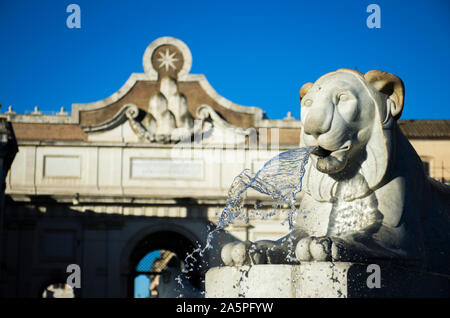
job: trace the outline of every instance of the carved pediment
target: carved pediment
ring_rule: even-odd
[[[177,142],[184,138],[189,138],[195,133],[200,133],[213,139],[215,135],[226,135],[225,130],[234,128],[233,133],[239,135],[247,135],[246,128],[255,126],[255,122],[262,119],[262,110],[255,107],[246,107],[235,104],[218,95],[209,84],[204,76],[189,74],[192,61],[191,53],[186,45],[178,39],[164,37],[152,42],[145,51],[143,61],[145,74],[133,74],[124,86],[116,93],[104,100],[88,104],[75,104],[73,109],[78,110],[80,124],[84,132],[91,134],[109,131],[128,122],[130,127],[140,142],[171,143]]]

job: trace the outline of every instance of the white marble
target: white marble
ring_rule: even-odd
[[[323,263],[313,263],[295,266],[287,265],[262,265],[231,267],[217,267],[209,270],[206,276],[206,298],[310,298],[314,297],[329,298],[342,298],[347,296],[347,273],[350,263],[339,263],[335,264],[327,262]]]
[[[436,272],[448,274],[450,258],[450,225],[448,221],[450,210],[450,188],[430,179],[425,175],[421,160],[396,123],[403,111],[404,85],[400,78],[392,74],[379,71],[370,71],[365,74],[353,70],[341,69],[323,76],[314,83],[306,83],[300,90],[302,131],[301,146],[311,147],[311,154],[303,181],[303,195],[294,230],[285,237],[277,241],[247,242],[225,246],[222,255],[225,265],[241,266],[259,262],[277,264],[289,263],[286,253],[294,250],[298,261],[326,261],[369,262],[383,259],[400,265],[431,269]],[[254,250],[267,256],[252,258]]]

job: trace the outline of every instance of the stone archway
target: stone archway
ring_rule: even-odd
[[[170,225],[151,226],[151,228],[147,228],[137,233],[128,243],[122,252],[121,261],[121,271],[122,281],[121,285],[122,289],[121,293],[122,297],[133,297],[134,291],[134,278],[139,274],[136,270],[138,263],[150,252],[157,250],[164,250],[173,252],[180,260],[184,260],[187,254],[192,253],[195,248],[195,243],[200,240],[193,233],[181,227],[172,224]],[[202,278],[200,273],[193,272],[189,280],[194,287],[200,287]]]

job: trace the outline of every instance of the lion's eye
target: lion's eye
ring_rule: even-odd
[[[312,100],[310,99],[308,99],[304,101],[303,105],[306,106],[311,106],[312,104]]]
[[[349,98],[348,94],[344,93],[340,93],[339,95],[338,93],[337,100],[340,101],[347,101]]]
[[[357,99],[351,92],[345,91],[340,91],[336,96],[336,104],[339,112],[342,116],[347,122],[350,122],[354,120],[356,115],[357,115]]]

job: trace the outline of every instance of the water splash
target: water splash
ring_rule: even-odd
[[[302,179],[305,173],[305,168],[309,158],[311,147],[305,147],[301,148],[295,148],[279,154],[266,162],[262,168],[254,174],[248,169],[243,170],[233,181],[228,193],[226,204],[214,230],[208,230],[208,234],[205,246],[202,248],[198,243],[198,247],[191,253],[186,256],[185,261],[186,267],[181,274],[188,278],[188,273],[193,270],[196,260],[194,254],[198,253],[198,257],[203,257],[206,250],[212,247],[211,243],[215,233],[223,229],[234,222],[235,218],[241,217],[247,223],[249,218],[242,214],[247,190],[251,188],[259,192],[268,196],[276,202],[275,206],[281,207],[287,204],[290,208],[287,219],[290,230],[293,228],[296,211],[296,195],[302,190]],[[269,217],[274,215],[274,211],[265,216],[257,213],[263,217]],[[177,279],[181,282],[181,276]]]
[[[264,165],[254,176],[249,169],[242,171],[234,180],[229,190],[226,205],[221,215],[217,224],[218,228],[223,228],[232,223],[236,218],[240,216],[245,200],[246,191],[250,188],[268,196],[277,202],[277,205],[282,206],[286,204],[291,208],[288,215],[288,219],[290,230],[293,226],[293,222],[296,210],[295,206],[296,200],[296,195],[302,190],[302,179],[305,172],[305,167],[308,161],[311,147],[305,147],[301,148],[297,148],[281,153],[268,161]]]

